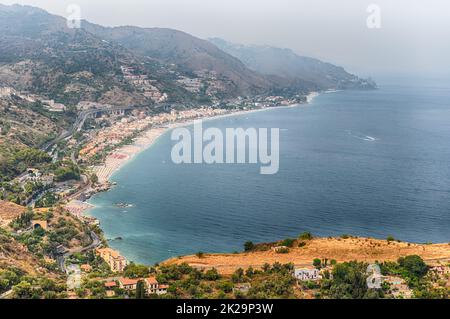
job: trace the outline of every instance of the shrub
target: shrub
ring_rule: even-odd
[[[322,293],[334,299],[352,299],[375,298],[383,297],[383,292],[378,290],[373,289],[369,290],[366,282],[367,276],[366,274],[367,264],[354,261],[350,262],[346,262],[336,265],[333,270],[330,279],[325,281],[322,286]]]
[[[203,276],[204,279],[207,280],[211,281],[215,281],[221,278],[220,277],[220,276],[215,268],[213,268],[211,269],[206,271],[204,275]]]
[[[244,277],[244,270],[242,268],[238,268],[233,274],[232,277],[232,281],[233,283],[237,283],[242,282],[242,281]]]
[[[125,267],[124,273],[125,277],[132,278],[143,278],[148,276],[150,272],[149,267],[148,267],[144,265],[139,265],[132,263],[131,263]]]
[[[196,255],[198,258],[203,258],[204,257],[204,253],[202,252],[197,252]]]
[[[313,237],[311,233],[309,232],[306,232],[302,233],[299,237],[299,239],[304,240],[311,240]]]
[[[251,241],[247,241],[244,245],[244,250],[246,251],[250,251],[254,249],[254,243]]]
[[[389,242],[395,241],[395,238],[392,236],[388,236],[386,240]]]
[[[320,268],[322,264],[321,260],[317,258],[313,260],[313,266],[316,268]]]
[[[282,254],[286,254],[289,253],[289,248],[285,247],[280,247],[282,248],[278,248],[276,251],[276,253]]]
[[[423,277],[428,271],[428,267],[420,256],[416,255],[409,255],[411,256],[402,257],[398,259],[398,261],[399,265],[405,269],[408,273],[414,277]]]
[[[232,292],[233,288],[233,284],[231,282],[227,281],[220,281],[216,286],[217,289],[220,290],[224,293],[228,293]]]
[[[283,240],[281,244],[281,246],[292,247],[293,247],[295,240],[296,239],[288,238],[284,240]]]

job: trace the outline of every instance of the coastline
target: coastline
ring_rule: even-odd
[[[306,106],[312,103],[314,99],[322,93],[329,93],[327,92],[312,92],[307,95],[305,103],[299,103],[270,107],[265,107],[245,110],[227,111],[223,114],[209,116],[207,115],[185,120],[179,120],[156,127],[147,128],[138,135],[131,144],[120,147],[111,151],[106,157],[101,165],[93,167],[93,172],[99,177],[99,186],[94,189],[91,187],[85,192],[88,196],[82,200],[73,200],[66,204],[66,208],[72,212],[76,212],[75,215],[80,219],[92,222],[101,228],[101,223],[89,212],[96,208],[95,204],[90,203],[89,200],[98,193],[108,191],[117,184],[111,180],[114,174],[133,161],[138,155],[152,147],[158,141],[160,137],[169,132],[174,128],[190,126],[197,120],[210,121],[218,119],[271,110]]]
[[[209,121],[229,117],[271,110],[288,107],[294,107],[303,106],[306,104],[311,104],[315,98],[319,96],[321,92],[311,92],[306,97],[306,103],[300,104],[294,104],[285,106],[267,107],[255,109],[232,111],[222,114],[211,116],[200,117],[183,121],[178,121],[173,123],[169,123],[163,127],[153,127],[141,132],[132,144],[120,147],[112,151],[106,158],[102,166],[94,167],[94,173],[96,173],[99,179],[99,184],[110,184],[112,176],[124,166],[133,160],[139,154],[153,146],[161,136],[173,129],[179,127],[184,127],[192,125],[197,120]]]
[[[375,238],[351,236],[339,237],[313,237],[309,239],[295,239],[297,245],[288,248],[287,253],[278,253],[276,248],[283,245],[282,241],[256,244],[254,250],[237,253],[206,253],[200,258],[196,255],[186,255],[178,257],[173,257],[161,262],[162,265],[178,265],[185,263],[198,269],[205,270],[214,268],[223,275],[231,275],[239,268],[247,269],[251,267],[255,269],[262,269],[265,263],[273,264],[277,263],[286,264],[290,263],[299,268],[308,268],[312,266],[310,262],[316,258],[324,260],[335,260],[340,263],[356,260],[369,263],[384,261],[396,262],[398,258],[410,255],[417,255],[430,265],[439,265],[450,261],[449,243],[422,244]]]

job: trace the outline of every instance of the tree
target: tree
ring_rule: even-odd
[[[244,246],[244,250],[247,252],[253,250],[254,248],[254,243],[252,241],[248,241],[246,242],[245,242]]]
[[[299,237],[299,239],[304,240],[311,240],[313,237],[311,233],[309,232],[306,232],[302,233]]]
[[[136,291],[135,298],[138,299],[144,299],[145,297],[145,289],[144,282],[141,280],[139,280],[136,287]]]
[[[197,252],[196,255],[198,258],[203,258],[204,257],[204,253],[202,252]]]
[[[16,298],[21,299],[30,299],[33,297],[34,293],[32,285],[28,282],[24,281],[21,281],[20,283],[13,287],[13,291]]]
[[[212,269],[207,270],[205,274],[203,276],[205,280],[214,281],[220,279],[220,275],[218,273],[216,268],[212,268]]]
[[[416,277],[422,277],[427,274],[428,270],[428,267],[420,256],[416,255],[409,255],[411,256],[402,257],[398,259],[398,261],[399,265],[405,269],[411,276]]]
[[[34,216],[33,210],[30,208],[28,208],[26,212],[23,213],[11,222],[10,225],[14,230],[16,230],[28,227],[30,224]]]
[[[216,287],[217,287],[218,290],[220,290],[225,293],[229,293],[232,292],[233,288],[233,284],[231,282],[227,281],[222,281],[218,283]]]
[[[244,270],[242,268],[238,268],[233,274],[232,276],[232,280],[235,284],[236,283],[242,282],[242,280],[244,276]]]
[[[246,271],[246,276],[250,278],[254,276],[255,272],[253,268],[251,267],[249,267]]]
[[[144,265],[140,265],[133,263],[131,263],[125,267],[124,272],[124,276],[128,278],[141,278],[146,277],[148,276],[150,272],[149,267],[148,267]]]
[[[316,268],[320,268],[322,263],[320,259],[317,258],[313,260],[313,266]]]
[[[292,247],[293,247],[293,245],[295,241],[295,239],[290,238],[286,238],[288,239],[283,240],[281,244],[281,246]]]
[[[324,282],[323,289],[324,294],[328,294],[331,298],[342,299],[360,299],[364,298],[368,289],[366,281],[367,276],[365,274],[367,266],[364,264],[353,261],[336,265],[333,269],[331,279]]]
[[[96,174],[92,174],[91,177],[91,181],[93,184],[97,184],[99,180],[97,175]]]

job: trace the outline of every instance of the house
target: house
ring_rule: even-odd
[[[167,293],[168,285],[159,284],[156,278],[154,277],[150,277],[145,279],[144,278],[144,282],[146,287],[147,294],[155,294],[160,295],[165,294]]]
[[[118,279],[119,285],[120,288],[128,291],[132,291],[136,290],[137,284],[140,280],[141,279],[136,279],[124,278],[122,277]]]
[[[118,286],[116,282],[114,281],[104,282],[104,286],[106,290],[106,296],[109,297],[114,297],[115,295],[114,287],[115,289]]]
[[[277,253],[286,252],[284,251],[289,251],[289,248],[286,246],[275,246],[277,247],[272,247],[272,250]]]
[[[298,280],[300,281],[317,280],[321,279],[322,277],[319,270],[317,269],[295,269],[294,272],[294,277]]]
[[[57,103],[53,100],[41,100],[42,103],[46,109],[52,112],[61,112],[65,111],[66,108],[64,104],[58,103]]]
[[[393,298],[404,298],[408,299],[412,297],[413,293],[406,283],[402,278],[394,276],[384,276],[383,280],[384,282],[389,284],[390,290],[389,292],[395,297]]]
[[[161,284],[158,288],[156,294],[158,295],[162,295],[167,294],[167,291],[169,287],[168,285]]]
[[[107,290],[110,290],[117,287],[117,283],[114,281],[108,281],[110,282],[106,282],[105,281],[104,286]]]
[[[112,249],[108,248],[99,248],[96,250],[96,254],[100,256],[109,266],[112,272],[123,272],[125,268],[127,265],[127,260],[116,251]]]
[[[159,284],[155,277],[149,277],[144,280],[146,287],[147,293],[150,294],[156,294],[157,289],[158,291]]]
[[[251,284],[249,283],[238,283],[240,284],[236,284],[233,289],[233,292],[236,293],[236,292],[246,294],[248,293],[251,287]]]
[[[430,272],[431,271],[440,276],[443,276],[447,274],[450,274],[450,267],[449,267],[442,265],[437,265],[439,266],[435,266],[431,268],[430,267]]]
[[[80,267],[83,272],[88,273],[92,271],[92,267],[88,264],[82,264]]]

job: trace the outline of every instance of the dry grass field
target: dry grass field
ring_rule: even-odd
[[[284,254],[275,252],[271,249],[264,251],[247,252],[235,254],[205,254],[200,258],[194,255],[173,258],[162,263],[167,265],[174,264],[187,263],[199,269],[208,269],[214,267],[222,274],[230,274],[239,268],[247,269],[248,267],[259,268],[266,263],[272,264],[276,262],[284,263],[293,263],[297,266],[302,267],[311,266],[313,259],[317,258],[330,260],[334,259],[338,262],[355,260],[368,262],[381,261],[395,261],[400,257],[410,255],[419,255],[428,263],[432,264],[438,261],[450,261],[450,243],[436,244],[417,244],[368,238],[357,238],[353,237],[348,239],[340,238],[316,238],[311,240],[305,241],[306,245],[302,247],[298,247],[298,242]]]
[[[12,220],[21,215],[26,209],[25,207],[17,205],[13,203],[0,200],[0,226],[4,227],[9,224]]]

